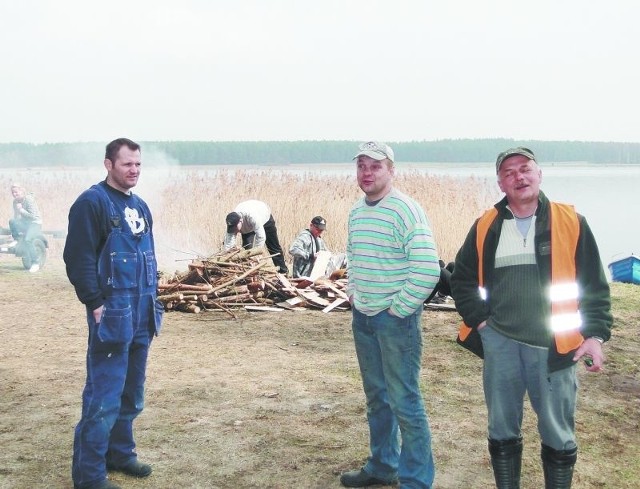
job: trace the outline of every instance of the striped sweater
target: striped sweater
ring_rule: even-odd
[[[368,205],[363,198],[354,205],[349,214],[347,248],[348,270],[348,282],[347,295],[353,298],[354,308],[370,317],[389,308],[395,316],[406,317],[423,307],[424,302],[438,282],[440,274],[437,252],[428,220],[421,206],[411,198],[393,188],[388,194],[375,205]]]
[[[535,229],[537,217],[533,215],[527,235],[524,237],[518,228],[516,219],[504,219],[495,255],[495,268],[489,298],[492,315],[487,320],[487,325],[508,337],[531,346],[549,347],[553,338],[545,323],[551,312],[551,306],[539,278],[535,252]]]

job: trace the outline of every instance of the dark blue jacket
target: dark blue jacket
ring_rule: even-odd
[[[98,264],[100,253],[113,226],[109,210],[109,206],[100,190],[94,185],[79,196],[70,209],[68,231],[63,256],[66,266],[68,278],[75,288],[78,299],[92,311],[103,305],[107,292],[101,289],[98,276]],[[152,228],[152,220],[151,213],[146,203],[136,195],[123,193],[109,186],[104,181],[97,184],[105,189],[118,210],[122,210],[126,207],[138,209],[141,215],[146,217],[150,233]],[[127,217],[121,212],[120,223],[124,232],[133,233],[125,223]]]

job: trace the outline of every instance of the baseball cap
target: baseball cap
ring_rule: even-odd
[[[364,155],[379,161],[384,159],[388,159],[394,164],[394,153],[392,149],[385,143],[379,142],[369,141],[371,142],[366,142],[359,145],[359,152],[352,159],[356,159],[360,156]]]
[[[515,147],[502,152],[498,156],[496,162],[496,173],[498,173],[501,165],[503,161],[512,156],[517,155],[521,155],[526,157],[532,160],[536,161],[535,155],[532,150],[524,147]]]
[[[315,216],[311,221],[312,224],[319,229],[323,230],[326,229],[326,221],[323,217],[319,216]]]
[[[236,212],[231,212],[226,216],[227,232],[235,232],[237,227],[237,224],[240,222],[241,218],[240,214]]]

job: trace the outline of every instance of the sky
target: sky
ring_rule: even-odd
[[[387,142],[468,138],[508,138],[528,140],[568,140],[640,142],[640,27],[640,3],[636,0],[487,0],[483,1],[375,0],[129,0],[0,0],[0,143],[15,142],[45,143],[87,141],[105,142],[122,136],[141,141],[380,140]]]

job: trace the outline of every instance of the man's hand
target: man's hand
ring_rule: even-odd
[[[586,370],[590,372],[597,372],[601,371],[605,360],[604,354],[602,350],[602,344],[596,338],[587,338],[576,351],[573,358],[574,363],[584,357]]]
[[[94,319],[96,324],[99,324],[101,320],[102,314],[102,313],[104,306],[101,306],[96,309],[93,312]]]

